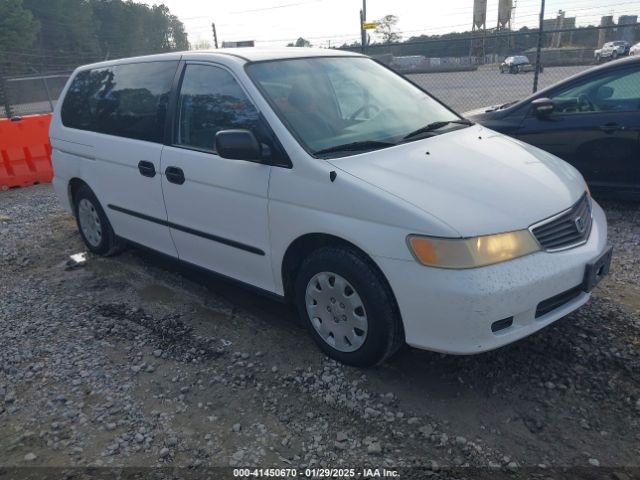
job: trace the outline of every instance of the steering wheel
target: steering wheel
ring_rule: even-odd
[[[381,109],[381,108],[376,105],[368,103],[357,109],[348,119],[352,121],[355,120],[357,116],[361,113],[366,112],[364,111],[374,110],[374,114],[380,113]],[[371,116],[367,117],[371,119]]]
[[[577,101],[577,106],[579,111],[585,111],[589,112],[596,111],[596,107],[588,95],[583,93],[578,96]]]

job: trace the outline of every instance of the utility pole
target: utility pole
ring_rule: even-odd
[[[361,42],[361,51],[364,55],[366,52],[366,47],[367,33],[364,28],[364,24],[366,21],[366,0],[363,0],[362,8],[360,11],[360,20]]]
[[[218,44],[216,28],[215,23],[212,23],[213,36],[214,42],[214,46],[217,50],[218,48]]]
[[[365,54],[365,32],[363,24],[364,22],[363,12],[364,11],[360,10],[359,15],[360,28],[361,40],[361,53]]]
[[[541,66],[541,52],[544,33],[544,22],[545,0],[541,0],[541,6],[539,24],[538,42],[537,46],[536,57],[535,72],[534,76],[533,93],[537,91],[538,87],[538,83]]]

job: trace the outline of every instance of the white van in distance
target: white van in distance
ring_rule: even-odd
[[[75,215],[81,236],[92,253],[113,254],[128,240],[293,302],[316,342],[330,357],[362,367],[381,362],[404,344],[445,353],[470,354],[491,350],[529,335],[584,305],[597,282],[608,272],[611,257],[604,212],[591,198],[583,178],[573,167],[546,152],[469,122],[413,84],[367,57],[343,51],[287,48],[273,51],[250,48],[166,54],[105,62],[78,68],[70,79],[55,110],[50,130],[55,175],[54,186],[62,204]]]

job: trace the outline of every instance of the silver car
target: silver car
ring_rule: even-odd
[[[594,56],[597,63],[604,60],[614,60],[622,56],[628,55],[630,52],[630,46],[629,42],[623,41],[612,41],[604,44],[602,48],[594,51]]]

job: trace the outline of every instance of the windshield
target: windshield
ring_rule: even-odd
[[[462,120],[459,116],[401,77],[367,58],[351,57],[317,57],[253,63],[247,66],[247,72],[262,92],[283,122],[310,153],[320,156],[329,151],[334,156],[350,155],[360,151],[383,148],[405,141],[404,137],[424,127],[438,123],[439,127],[431,129],[422,136],[412,136],[411,140],[442,133],[466,126],[455,122]],[[340,146],[348,147],[341,151]]]

